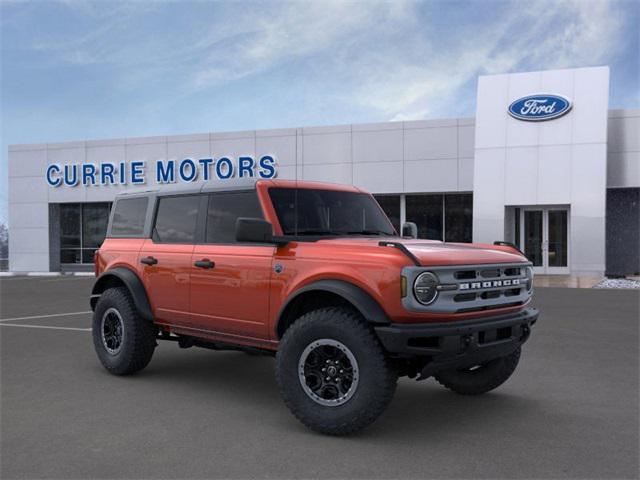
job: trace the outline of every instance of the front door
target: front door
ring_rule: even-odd
[[[235,222],[239,217],[264,218],[255,190],[247,191],[213,193],[209,195],[205,231],[205,243],[196,245],[191,258],[192,269],[190,277],[191,327],[210,332],[223,340],[244,341],[251,344],[262,343],[270,339],[269,322],[269,293],[272,263],[275,247],[271,244],[240,244],[235,241]]]
[[[569,246],[568,242],[569,220],[569,213],[567,208],[557,207],[548,207],[542,208],[529,207],[520,209],[519,222],[519,244],[527,257],[533,264],[535,273],[544,274],[566,274],[570,273],[569,264]]]

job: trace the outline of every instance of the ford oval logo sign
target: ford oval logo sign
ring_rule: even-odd
[[[520,98],[516,100],[509,105],[508,111],[511,116],[517,119],[527,121],[542,121],[554,119],[562,116],[569,112],[572,107],[571,101],[567,98],[562,96],[549,94],[537,94]]]

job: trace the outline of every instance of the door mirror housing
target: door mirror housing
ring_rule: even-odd
[[[413,222],[404,222],[401,229],[402,230],[401,234],[403,238],[416,239],[418,236],[418,232],[417,225]]]

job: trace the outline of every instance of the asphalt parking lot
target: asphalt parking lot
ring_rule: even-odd
[[[543,312],[515,374],[501,389],[481,397],[462,397],[447,391],[431,380],[420,383],[402,378],[391,407],[373,426],[353,438],[329,438],[308,431],[292,417],[281,401],[275,385],[272,359],[231,352],[222,353],[196,349],[180,350],[174,343],[161,343],[148,369],[133,377],[112,377],[101,367],[92,349],[87,299],[92,279],[79,277],[51,278],[18,277],[0,280],[1,413],[1,478],[550,478],[638,478],[639,374],[638,336],[640,295],[638,291],[537,288],[535,304]]]

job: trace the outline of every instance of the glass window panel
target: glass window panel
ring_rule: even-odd
[[[82,204],[82,248],[98,248],[102,243],[106,235],[109,217],[110,204],[104,203],[89,204]]]
[[[543,216],[543,211],[532,211],[524,210],[524,252],[526,257],[532,262],[534,266],[542,266],[543,264],[542,252],[543,230],[543,224],[542,220]]]
[[[548,213],[548,233],[549,237],[548,254],[548,263],[550,267],[566,267],[568,264],[568,246],[567,237],[568,232],[567,225],[567,210],[550,210]]]
[[[159,199],[158,208],[153,236],[155,241],[162,243],[193,243],[200,200],[200,195],[190,195],[186,196],[167,197]]]
[[[81,209],[79,204],[60,204],[60,242],[61,248],[76,247],[80,247],[81,240],[80,237],[80,229],[81,225],[80,214]]]
[[[60,252],[60,262],[64,264],[75,263],[80,263],[81,259],[81,249],[62,249]]]
[[[472,228],[473,198],[472,194],[447,194],[445,197],[445,240],[448,242],[466,242],[468,243],[472,241]]]
[[[443,195],[406,195],[406,221],[416,223],[418,230],[418,238],[428,239],[443,240]]]
[[[137,197],[135,198],[129,198],[121,199],[116,202],[115,207],[113,222],[111,230],[111,234],[117,236],[141,236],[144,231],[148,200],[148,197]]]
[[[82,263],[89,264],[93,264],[94,262],[94,252],[98,249],[96,248],[90,248],[88,249],[82,249]]]
[[[388,219],[383,213],[370,195],[356,192],[313,189],[302,189],[270,188],[269,193],[284,234],[289,235],[321,235],[376,234],[393,235],[393,229]]]
[[[249,192],[239,192],[212,194],[209,198],[206,233],[206,243],[236,243],[236,222],[239,217],[252,218],[263,218],[262,210],[255,191]]]
[[[400,232],[400,195],[374,195],[377,201],[386,214],[393,225],[397,232]]]

